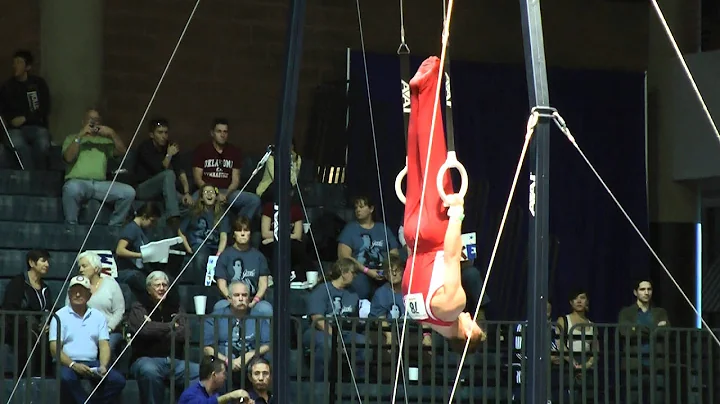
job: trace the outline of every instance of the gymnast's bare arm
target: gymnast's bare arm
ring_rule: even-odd
[[[450,217],[444,240],[444,262],[445,270],[444,285],[434,295],[431,302],[433,313],[441,320],[452,324],[448,326],[430,325],[435,331],[449,339],[464,341],[469,338],[473,347],[478,343],[485,340],[485,334],[468,313],[462,313],[466,303],[466,295],[461,283],[461,255],[462,251],[461,230],[463,215],[463,198],[459,195],[455,194],[447,196],[446,201],[449,206],[448,213]]]
[[[461,233],[463,202],[463,198],[456,194],[447,196],[447,202],[449,206],[449,213],[453,212],[456,217],[451,217],[445,234],[443,250],[444,250],[444,281],[443,286],[436,291],[431,302],[431,308],[438,319],[447,322],[452,322],[456,320],[466,305],[466,296],[461,284],[461,269],[460,265],[462,246]]]

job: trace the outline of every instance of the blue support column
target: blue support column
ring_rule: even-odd
[[[546,305],[548,296],[548,268],[549,166],[549,126],[551,122],[545,115],[540,120],[536,128],[529,155],[530,169],[529,221],[528,300],[527,304],[528,324],[526,335],[527,362],[523,374],[526,404],[546,404],[548,399],[548,378],[549,334],[547,327]],[[520,0],[521,6],[527,82],[530,107],[550,108],[540,4],[540,0]]]
[[[278,403],[288,403],[294,400],[290,387],[289,368],[289,357],[291,328],[289,304],[290,292],[290,240],[287,236],[290,232],[290,152],[296,113],[299,75],[301,63],[302,45],[306,6],[306,0],[290,0],[289,20],[287,38],[286,68],[283,83],[282,99],[279,112],[274,155],[275,171],[274,185],[277,208],[277,238],[274,256],[274,308],[272,349],[273,367],[273,387],[274,401]]]

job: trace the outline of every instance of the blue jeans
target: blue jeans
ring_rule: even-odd
[[[307,347],[313,350],[311,354],[314,362],[314,380],[320,382],[324,380],[325,362],[325,358],[326,352],[332,356],[332,337],[325,332],[317,329],[307,329],[303,336],[303,344]],[[364,348],[366,339],[364,335],[347,331],[342,331],[343,339],[347,347],[347,353],[351,360],[355,359],[355,363],[350,364],[357,379],[364,376],[365,354]],[[337,354],[343,356],[336,359],[347,365],[347,360],[342,353]],[[328,369],[336,369],[336,364],[329,362]],[[354,340],[356,350],[352,352],[352,346]],[[338,340],[337,344],[341,347],[341,342]],[[314,339],[314,345],[311,344]]]
[[[185,265],[189,263],[183,275],[185,277],[181,279],[185,282],[191,282],[197,285],[204,285],[205,276],[207,271],[207,265],[209,257],[217,252],[217,248],[211,248],[206,244],[201,247],[199,243],[195,245],[191,245],[192,250],[196,252],[193,259],[193,254],[187,254],[185,257]],[[191,259],[192,257],[192,261],[188,261]]]
[[[165,214],[167,218],[180,216],[179,199],[175,184],[176,184],[176,175],[174,171],[170,170],[165,170],[158,174],[137,185],[136,190],[136,198],[142,200],[153,200],[162,196],[165,203]]]
[[[109,226],[119,226],[123,225],[129,213],[135,198],[135,192],[134,188],[126,184],[116,182],[111,186],[111,181],[104,181],[73,179],[70,179],[65,182],[62,192],[62,201],[65,219],[68,224],[77,224],[80,207],[86,200],[93,199],[102,201],[106,193],[108,193],[107,202],[114,203],[114,210],[109,221]]]
[[[114,370],[110,370],[100,387],[93,395],[90,403],[106,403],[113,402],[121,393],[125,386],[126,382],[125,378],[118,372]],[[84,404],[88,398],[88,393],[83,387],[81,383],[82,377],[68,367],[62,365],[61,370],[61,391],[63,397],[72,397],[75,403],[80,404]],[[79,361],[76,363],[81,363],[89,367],[96,367],[100,365],[98,361],[83,362]],[[99,380],[88,379],[95,385]]]
[[[12,129],[8,128],[8,133],[25,169],[29,170],[38,169],[47,169],[47,157],[50,146],[50,135],[46,127],[28,125]]]
[[[235,190],[227,195],[227,200],[230,204],[234,199],[235,201],[232,207],[238,215],[252,219],[256,217],[259,213],[261,202],[260,197],[253,193],[247,191],[240,193],[236,200],[235,199],[239,192],[239,190]],[[197,200],[199,196],[199,191],[196,191],[193,195],[193,199]],[[225,189],[220,189],[221,194],[228,191]]]
[[[171,370],[171,362],[170,358],[152,357],[140,357],[130,366],[130,372],[137,381],[140,392],[140,402],[143,404],[162,404],[167,403],[164,396],[165,392],[165,382],[170,376],[174,377],[176,389],[182,389],[185,385],[185,361],[176,359],[174,365],[174,369]],[[188,363],[190,385],[199,380],[199,364],[191,362]]]

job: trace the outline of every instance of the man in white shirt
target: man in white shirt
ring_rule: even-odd
[[[91,285],[86,277],[79,275],[71,279],[68,290],[69,304],[58,311],[52,320],[49,332],[50,349],[54,358],[60,348],[61,376],[61,388],[63,397],[71,397],[77,404],[84,404],[88,399],[88,392],[81,386],[81,379],[85,378],[96,384],[107,374],[102,384],[90,402],[105,403],[110,402],[121,394],[126,382],[123,376],[114,370],[108,371],[108,366],[111,356],[107,321],[103,313],[88,307],[87,303],[91,296]]]

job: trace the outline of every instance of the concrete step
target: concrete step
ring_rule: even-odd
[[[26,249],[43,248],[50,251],[78,251],[91,226],[83,225],[75,225],[71,226],[59,223],[36,223],[8,221],[0,223],[0,248],[13,249]],[[96,224],[92,230],[83,249],[114,250],[120,229],[119,228]]]

